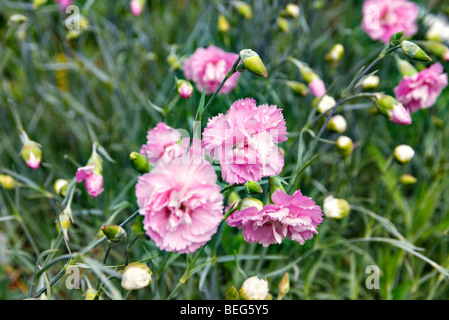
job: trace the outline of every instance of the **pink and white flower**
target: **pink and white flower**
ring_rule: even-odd
[[[103,176],[96,171],[94,164],[78,168],[75,176],[77,183],[84,181],[85,187],[88,194],[93,197],[97,197],[104,191],[103,186]]]
[[[416,23],[417,17],[418,19],[419,8],[417,4],[407,0],[367,0],[363,3],[362,12],[363,16],[362,25],[363,30],[374,40],[379,40],[384,43],[388,43],[392,35],[401,31],[403,31],[405,36],[412,36],[418,31],[418,27]]]
[[[398,85],[394,90],[397,100],[403,104],[410,112],[415,112],[421,109],[429,108],[434,104],[444,88],[448,85],[448,77],[446,73],[443,73],[443,67],[440,63],[436,63],[412,76],[404,76]]]
[[[223,218],[223,196],[217,183],[217,177],[213,166],[209,162],[194,163],[190,160],[190,163],[177,164],[172,162],[162,163],[139,178],[136,188],[137,203],[140,208],[140,214],[144,216],[143,224],[147,234],[156,244],[160,249],[182,253],[194,252],[211,239],[212,235],[216,233],[219,224]]]
[[[204,152],[213,159],[220,162],[222,178],[230,184],[239,184],[249,181],[258,181],[263,177],[280,174],[285,161],[277,144],[287,140],[287,131],[282,111],[274,105],[263,105],[257,106],[255,100],[251,98],[237,100],[233,103],[225,115],[221,114],[210,119],[203,133],[203,142]]]
[[[156,127],[149,130],[147,134],[147,143],[141,147],[140,153],[148,158],[149,163],[152,165],[156,165],[161,162],[169,162],[183,155],[187,151],[189,143],[189,138],[182,138],[180,132],[164,123],[162,121],[156,125]]]
[[[204,87],[206,88],[206,94],[210,94],[216,91],[228,72],[240,55],[233,53],[229,53],[215,46],[210,46],[207,48],[199,48],[187,59],[183,62],[183,71],[186,78],[193,81],[200,92],[202,92]],[[236,72],[225,83],[219,92],[221,94],[229,93],[237,84],[240,73]]]
[[[243,210],[232,213],[226,221],[232,227],[237,227],[243,229],[243,235],[245,240],[250,243],[259,243],[266,247],[271,244],[279,244],[287,237],[303,245],[305,241],[310,239],[317,233],[317,227],[323,220],[322,209],[310,198],[305,196],[298,190],[291,196],[280,190],[276,190],[271,197],[273,204],[265,205],[262,210],[255,206],[247,208]]]

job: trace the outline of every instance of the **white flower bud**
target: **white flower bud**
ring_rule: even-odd
[[[146,287],[151,284],[152,280],[152,273],[148,266],[142,263],[135,262],[128,265],[125,269],[122,278],[121,285],[123,289],[128,290],[138,290]]]
[[[251,207],[256,207],[259,211],[263,209],[263,204],[260,200],[255,198],[247,197],[240,201],[240,202],[238,206],[238,210],[241,211]]]
[[[240,295],[242,299],[247,300],[265,300],[268,295],[269,288],[268,287],[268,283],[266,279],[259,279],[256,275],[245,280],[240,290]]]
[[[373,89],[378,87],[380,83],[380,79],[379,77],[375,75],[371,75],[364,80],[361,85],[364,90],[366,90]]]
[[[317,110],[320,114],[324,113],[328,111],[334,107],[336,103],[335,99],[333,97],[326,95],[324,95],[318,105]]]
[[[410,146],[406,145],[398,145],[394,150],[394,156],[397,161],[404,164],[410,162],[414,156],[415,152]]]
[[[335,198],[331,195],[330,195],[324,199],[323,206],[323,211],[326,217],[328,217],[334,219],[340,219],[346,217],[349,213],[350,209],[350,205],[349,204],[345,199],[341,199]]]
[[[352,153],[354,146],[353,148],[353,144],[352,139],[346,136],[341,136],[337,139],[336,143],[338,152],[344,156],[346,156]]]
[[[334,131],[338,133],[342,133],[346,131],[347,127],[347,123],[344,117],[340,115],[334,115],[329,121],[327,127],[328,130],[330,130]]]

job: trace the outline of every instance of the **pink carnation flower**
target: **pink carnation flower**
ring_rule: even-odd
[[[398,85],[394,90],[397,100],[403,104],[411,113],[422,109],[431,107],[436,101],[439,96],[448,83],[448,77],[446,73],[443,73],[443,68],[440,63],[436,63],[418,73],[411,76],[404,76]]]
[[[140,153],[148,158],[148,160],[151,165],[155,165],[161,162],[168,162],[183,155],[188,148],[189,138],[182,139],[181,133],[175,129],[161,122],[156,125],[156,127],[149,130],[147,134],[147,143],[141,147]]]
[[[308,85],[311,92],[315,97],[322,97],[326,92],[326,88],[324,83],[321,79],[317,78],[316,78],[310,82],[309,85]]]
[[[199,48],[187,59],[183,62],[183,71],[186,78],[193,81],[200,92],[202,92],[204,87],[206,88],[206,94],[210,94],[216,91],[224,78],[239,56],[238,54],[226,52],[219,48],[214,46],[210,46],[207,48]],[[219,93],[224,94],[230,92],[237,84],[240,73],[238,72],[232,75],[224,84]]]
[[[406,0],[365,0],[362,9],[363,16],[362,27],[372,40],[379,40],[384,43],[388,43],[392,35],[403,30],[405,36],[412,36],[418,31],[418,27],[416,23],[419,11],[419,8],[417,4]]]
[[[233,103],[225,115],[221,114],[210,119],[203,133],[203,142],[205,151],[211,158],[220,162],[222,178],[230,184],[240,184],[250,180],[257,181],[266,176],[279,175],[284,165],[283,156],[277,144],[287,140],[287,132],[285,122],[281,110],[274,105],[266,105],[257,106],[255,100],[251,98],[237,100]]]
[[[102,175],[95,172],[95,165],[90,165],[78,168],[75,176],[77,183],[84,181],[86,190],[89,195],[93,197],[97,197],[99,195],[104,191],[103,186],[103,179]]]
[[[314,234],[317,234],[317,227],[323,220],[321,208],[310,198],[302,195],[299,189],[291,196],[280,190],[276,190],[273,194],[271,198],[274,204],[266,205],[260,211],[255,207],[250,207],[241,211],[237,211],[233,213],[228,217],[227,222],[231,227],[237,227],[243,229],[243,235],[245,240],[250,243],[259,243],[266,247],[271,244],[280,244],[283,239],[287,237],[302,244],[307,240],[312,238]]]
[[[410,115],[410,111],[407,109],[401,104],[395,104],[392,109],[388,111],[389,113],[389,117],[391,121],[392,122],[396,124],[403,125],[409,125],[412,123],[412,119]]]
[[[181,253],[194,252],[211,239],[212,235],[216,233],[219,224],[223,218],[223,196],[218,185],[216,184],[217,178],[214,168],[210,163],[203,161],[199,164],[187,163],[183,164],[167,163],[161,163],[150,172],[140,177],[136,186],[137,203],[144,218],[143,224],[147,234],[156,244],[160,248],[167,251],[175,251]]]

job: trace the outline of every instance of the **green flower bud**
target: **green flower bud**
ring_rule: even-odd
[[[325,59],[328,61],[333,62],[337,62],[341,60],[343,58],[344,54],[344,49],[343,45],[339,44],[335,44],[327,54],[325,54]]]
[[[251,195],[255,194],[259,194],[263,193],[263,189],[262,188],[257,182],[253,181],[247,181],[244,186],[244,191]]]
[[[426,45],[426,46],[430,52],[431,52],[439,58],[446,61],[449,61],[449,49],[447,46],[440,42],[434,41],[428,41]]]
[[[94,288],[90,287],[92,288],[88,288],[84,294],[85,296],[85,300],[94,300],[96,296],[97,292]]]
[[[410,59],[420,61],[432,61],[432,60],[419,46],[412,42],[408,41],[403,41],[402,40],[401,45],[402,50],[406,56]]]
[[[289,291],[290,287],[289,277],[288,273],[285,273],[278,286],[279,294],[280,297],[284,297]]]
[[[226,300],[240,300],[240,298],[239,294],[237,290],[233,285],[232,287],[227,290],[225,296],[226,296]]]
[[[8,175],[2,174],[0,174],[0,183],[6,190],[10,190],[15,188],[17,184],[15,179],[12,177]]]
[[[403,38],[403,31],[396,33],[392,35],[389,41],[389,46],[392,47],[399,45],[402,42]]]
[[[306,85],[303,83],[302,83],[295,81],[287,81],[287,87],[295,93],[302,96],[306,96],[308,94],[308,90]]]
[[[48,0],[33,0],[33,9],[35,10],[42,6],[42,5],[46,4]]]
[[[417,73],[419,73],[418,72],[414,66],[409,62],[408,61],[403,59],[397,58],[396,61],[398,67],[402,76],[411,76]]]
[[[150,165],[146,157],[136,152],[131,152],[130,155],[130,161],[133,168],[138,172],[142,174],[148,173],[150,170]]]
[[[217,25],[219,32],[223,33],[227,33],[230,29],[231,26],[226,18],[223,14],[220,14],[218,17],[218,21]]]
[[[63,232],[63,234],[67,241],[69,240],[68,231],[71,225],[71,208],[69,207],[67,207],[64,211],[60,213],[59,218],[59,222],[60,223],[56,222],[56,225],[58,232]],[[61,226],[61,230],[59,226],[59,224]]]
[[[145,236],[145,231],[143,226],[143,222],[144,218],[142,215],[139,215],[136,219],[133,225],[132,229],[137,238],[143,239]]]
[[[286,192],[283,186],[283,183],[279,177],[274,176],[270,176],[269,179],[269,185],[268,190],[269,198],[268,203],[272,203],[271,198],[275,191],[280,189],[281,191]]]
[[[282,17],[278,17],[277,22],[277,24],[279,28],[282,32],[287,33],[289,30],[289,21],[286,19]]]
[[[250,6],[246,3],[242,1],[233,1],[233,3],[232,3],[237,10],[237,11],[240,15],[246,19],[251,19],[252,15],[252,10]]]
[[[101,227],[101,229],[106,237],[107,237],[107,240],[114,243],[119,242],[127,235],[125,230],[121,227],[117,225],[105,225]]]
[[[337,140],[336,142],[337,150],[341,155],[346,156],[350,155],[352,153],[354,146],[353,148],[353,144],[352,139],[346,136],[340,136]]]
[[[69,183],[69,181],[65,179],[57,179],[54,183],[54,187],[55,193],[64,197],[65,197],[66,193]]]
[[[240,57],[245,68],[249,71],[259,76],[267,78],[268,74],[266,69],[262,61],[257,53],[250,49],[245,49],[240,51]]]
[[[400,178],[400,183],[404,185],[412,185],[416,183],[417,182],[417,178],[409,174],[403,174]]]

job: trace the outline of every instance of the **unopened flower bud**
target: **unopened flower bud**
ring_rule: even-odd
[[[344,49],[343,45],[339,44],[335,44],[327,54],[325,54],[325,59],[330,62],[337,62],[341,60],[343,58],[344,54]]]
[[[307,86],[303,83],[302,83],[295,81],[287,81],[287,87],[295,93],[302,96],[306,96],[308,93]]]
[[[380,112],[384,115],[391,121],[396,124],[405,125],[411,125],[412,121],[410,113],[401,103],[391,96],[383,94],[376,94],[373,98],[374,103]]]
[[[269,204],[271,201],[271,197],[274,193],[275,191],[279,189],[284,192],[285,192],[285,190],[283,186],[283,182],[276,176],[270,176],[269,179],[268,193],[269,195]]]
[[[230,29],[231,26],[226,18],[223,14],[220,14],[218,17],[218,21],[217,25],[219,32],[223,33],[227,33]]]
[[[252,73],[253,73],[259,76],[267,78],[268,74],[266,69],[261,59],[257,53],[250,49],[243,49],[245,50],[241,50],[239,54],[243,64],[246,69]]]
[[[228,210],[230,210],[234,209],[238,205],[241,200],[241,199],[237,192],[233,191],[229,194],[228,199]]]
[[[396,58],[397,65],[402,76],[411,76],[419,72],[418,71],[417,69],[408,61],[404,59]]]
[[[237,290],[233,285],[232,287],[227,290],[225,296],[227,301],[228,300],[240,300],[240,298],[239,294]]]
[[[396,33],[391,36],[389,42],[389,46],[392,47],[396,46],[402,43],[403,41],[403,31],[401,31]]]
[[[15,14],[11,15],[8,22],[10,23],[8,24],[20,24],[27,21],[28,19],[25,15],[19,14]]]
[[[143,223],[144,217],[141,215],[139,215],[136,219],[133,225],[132,229],[136,237],[141,239],[144,238],[145,234],[145,229],[144,231]]]
[[[238,205],[237,209],[240,211],[247,209],[247,208],[256,207],[259,211],[263,209],[263,203],[259,199],[248,197],[246,197],[238,203]]]
[[[278,288],[280,297],[284,297],[289,291],[290,287],[289,275],[286,272],[279,283]]]
[[[364,79],[361,85],[362,89],[365,90],[369,90],[374,89],[378,87],[380,83],[380,79],[379,77],[375,75],[372,75]]]
[[[120,242],[127,235],[125,230],[121,227],[117,225],[105,225],[101,227],[101,228],[108,241],[115,243],[116,242]]]
[[[344,199],[334,198],[331,194],[324,199],[323,206],[323,211],[325,216],[334,219],[341,219],[345,217],[349,214],[350,210],[350,206],[348,202]]]
[[[278,27],[282,32],[287,33],[289,30],[289,21],[286,19],[282,17],[278,17],[277,22]]]
[[[38,9],[38,8],[47,3],[48,0],[33,0],[33,1],[32,5],[34,10]]]
[[[394,152],[394,156],[397,161],[402,164],[404,164],[410,162],[414,156],[415,152],[410,146],[406,145],[399,145],[395,147]]]
[[[264,300],[267,296],[269,291],[267,279],[259,279],[256,275],[245,280],[242,286],[239,291],[241,299],[246,300]]]
[[[192,94],[194,89],[192,85],[189,81],[183,80],[177,80],[177,85],[176,83],[177,89],[177,90],[181,98],[185,99],[189,98]]]
[[[17,184],[15,179],[12,177],[8,175],[2,174],[0,174],[0,183],[6,190],[10,190],[15,188]]]
[[[237,10],[237,11],[240,15],[246,19],[251,19],[252,15],[252,10],[250,6],[246,3],[242,1],[233,1],[233,3],[232,3]]]
[[[92,287],[87,289],[84,295],[85,295],[85,300],[94,300],[96,296],[97,292],[94,288],[93,289]]]
[[[263,189],[262,188],[257,182],[253,181],[247,181],[244,186],[244,191],[251,195],[255,194],[259,194],[263,193]]]
[[[146,264],[135,262],[126,266],[123,273],[121,284],[122,288],[126,290],[139,290],[144,288],[148,286],[152,283],[152,272]]]
[[[326,91],[326,87],[323,81],[319,78],[314,78],[308,85],[310,92],[316,97],[321,97],[325,95]]]
[[[412,42],[408,41],[403,41],[402,40],[401,45],[402,50],[406,56],[410,59],[420,61],[432,61],[432,60],[419,46]]]
[[[340,115],[334,115],[329,121],[326,127],[329,130],[334,131],[338,133],[342,133],[346,131],[347,127],[347,123],[344,117]]]
[[[353,143],[352,139],[346,136],[340,136],[336,141],[337,150],[341,155],[346,156],[350,155],[352,153],[354,146],[353,148]]]
[[[135,16],[137,16],[141,14],[144,8],[146,0],[131,0],[130,3],[130,9],[131,13]]]
[[[449,61],[449,49],[447,46],[440,42],[433,41],[429,41],[427,45],[427,47],[429,50],[431,52],[439,58],[445,61]]]
[[[334,98],[328,95],[324,95],[320,100],[317,109],[317,111],[321,114],[325,113],[332,109],[336,104],[336,102]]]
[[[299,17],[300,13],[300,9],[298,5],[292,3],[288,3],[285,9],[286,14],[292,18],[296,18]]]
[[[296,66],[298,66],[301,74],[307,84],[310,84],[311,82],[319,77],[311,68],[302,64],[300,64]]]
[[[409,174],[403,174],[400,178],[400,180],[401,184],[406,185],[412,185],[416,183],[417,182],[417,178]]]
[[[167,61],[170,67],[173,71],[180,69],[182,65],[182,61],[178,56],[177,54],[172,51],[168,56],[167,59]]]
[[[39,144],[35,142],[30,140],[26,140],[23,145],[21,152],[21,155],[24,160],[25,161],[27,166],[33,169],[37,169],[40,166],[42,155],[41,149]]]
[[[131,152],[130,155],[130,161],[133,168],[137,171],[142,174],[148,173],[150,170],[150,165],[147,158],[141,154],[136,152]]]
[[[54,184],[54,187],[55,193],[64,197],[65,197],[66,193],[69,183],[70,182],[65,179],[57,179]]]
[[[61,229],[66,240],[69,241],[68,231],[71,225],[71,208],[67,207],[64,211],[60,213],[59,218],[59,224],[57,221],[56,225],[58,232],[61,232]]]

